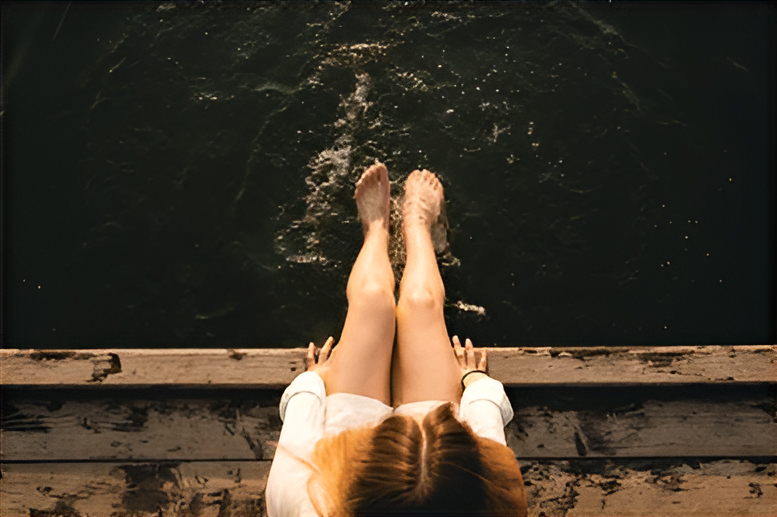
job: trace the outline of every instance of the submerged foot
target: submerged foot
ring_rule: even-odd
[[[357,183],[355,195],[358,211],[365,235],[370,231],[375,229],[387,232],[389,227],[389,206],[390,188],[387,170],[384,164],[378,162],[366,169]]]
[[[440,215],[441,207],[443,200],[443,187],[435,174],[426,170],[420,171],[415,169],[405,181],[405,194],[403,204],[403,224],[405,231],[420,228],[431,231],[432,226],[437,220]]]

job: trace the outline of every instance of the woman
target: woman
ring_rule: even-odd
[[[406,261],[397,304],[394,297],[395,281],[388,254],[389,226],[389,182],[386,167],[378,162],[366,170],[356,186],[355,196],[365,240],[347,283],[348,311],[340,340],[335,350],[331,336],[320,350],[311,342],[307,354],[308,371],[298,376],[283,394],[279,410],[284,423],[265,492],[269,517],[312,516],[425,515],[527,515],[522,477],[513,453],[505,445],[504,425],[514,416],[501,384],[487,376],[485,350],[477,363],[471,340],[463,347],[455,336],[452,351],[443,317],[444,291],[430,232],[440,214],[444,193],[437,176],[427,171],[414,171],[406,180],[402,211]]]

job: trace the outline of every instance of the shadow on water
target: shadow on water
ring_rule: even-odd
[[[445,185],[449,231],[440,258],[448,296],[446,318],[450,332],[472,337],[479,345],[772,343],[774,322],[772,163],[769,148],[773,103],[772,8],[707,9],[704,29],[691,29],[699,9],[599,9],[564,3],[480,6],[446,4],[406,7],[399,4],[161,4],[105,7],[74,4],[65,12],[62,4],[4,7],[5,238],[4,345],[13,347],[188,346],[297,346],[338,333],[346,311],[345,282],[361,240],[352,189],[362,170],[376,159],[388,164],[394,197],[401,195],[403,179],[416,167],[437,171]],[[394,241],[392,259],[401,274],[402,248]]]

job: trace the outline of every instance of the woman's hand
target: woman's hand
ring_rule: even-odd
[[[465,339],[465,347],[462,347],[458,336],[454,336],[452,339],[454,351],[460,368],[462,377],[466,374],[473,371],[480,371],[485,372],[487,367],[487,354],[485,349],[481,350],[479,362],[477,361],[472,341],[469,339]],[[477,372],[467,375],[463,382],[465,387],[479,379],[488,376],[484,373]]]
[[[326,382],[330,364],[329,360],[332,356],[332,346],[334,342],[333,337],[329,337],[321,349],[318,349],[313,342],[310,342],[307,353],[307,371],[312,371],[316,373]]]

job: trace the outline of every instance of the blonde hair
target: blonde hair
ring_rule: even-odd
[[[421,423],[409,416],[393,415],[376,427],[349,430],[337,435],[319,440],[313,455],[314,472],[308,483],[308,492],[318,515],[330,517],[354,517],[432,515],[461,516],[525,516],[527,511],[523,481],[518,463],[511,449],[494,441],[476,436],[468,425],[457,420],[449,403],[435,409],[425,416]]]

